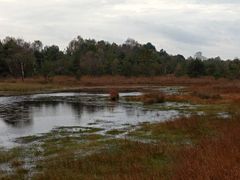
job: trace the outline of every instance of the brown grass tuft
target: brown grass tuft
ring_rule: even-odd
[[[112,179],[116,180],[129,179],[149,179],[150,176],[152,180],[153,179],[157,179],[165,177],[167,169],[167,165],[170,161],[169,157],[167,153],[167,147],[163,145],[153,145],[136,142],[124,141],[119,141],[112,144],[114,146],[114,150],[107,150],[103,152],[94,154],[81,159],[75,160],[70,156],[59,159],[55,159],[47,163],[45,172],[36,176],[35,179],[78,179]]]
[[[113,89],[112,90],[111,89],[109,93],[110,95],[110,99],[111,101],[115,101],[119,100],[119,92],[117,90]]]
[[[150,92],[146,93],[142,94],[144,95],[133,97],[128,97],[127,100],[132,101],[139,101],[145,103],[143,104],[148,104],[161,103],[165,102],[165,95],[163,93],[159,92]]]
[[[186,147],[176,156],[179,163],[175,165],[176,171],[173,179],[185,180],[186,179],[227,179],[225,180],[234,179],[240,179],[240,138],[239,134],[240,130],[240,123],[238,118],[234,120],[229,120],[220,126],[215,127],[220,134],[215,138],[203,138],[200,143],[196,146],[190,147]]]

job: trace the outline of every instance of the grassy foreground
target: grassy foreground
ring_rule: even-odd
[[[36,137],[29,137],[22,140],[26,143],[39,142],[22,147],[0,152],[0,163],[4,162],[9,163],[13,170],[10,174],[4,172],[0,175],[1,179],[25,179],[30,176],[33,179],[136,179],[212,179],[240,179],[240,140],[239,135],[240,129],[239,112],[232,114],[230,119],[226,119],[210,116],[194,116],[187,118],[180,118],[169,122],[154,124],[144,124],[138,129],[128,134],[125,139],[116,139],[109,136],[100,136],[96,134],[86,135],[80,133],[74,137],[70,137],[65,131],[59,131],[52,134],[51,133],[40,139]],[[34,160],[30,163],[35,163],[34,168],[27,169],[28,158]]]
[[[239,93],[240,87],[238,82],[231,82],[225,83],[224,79],[216,83],[210,83],[205,86],[200,79],[198,83],[189,83],[187,87],[189,93],[177,95],[166,95],[165,100],[170,101],[190,102],[193,104],[199,104],[203,105],[198,110],[204,113],[201,115],[196,115],[194,111],[191,117],[183,117],[163,123],[149,124],[148,123],[142,124],[136,130],[128,132],[120,132],[116,130],[111,131],[104,135],[98,135],[99,129],[80,129],[72,133],[67,129],[57,129],[40,137],[36,136],[27,137],[18,139],[24,146],[8,150],[4,149],[0,149],[0,167],[11,167],[11,171],[0,171],[0,179],[54,179],[58,180],[73,179],[180,179],[240,179],[240,138],[239,134],[240,130],[240,97]],[[125,138],[119,139],[114,135],[126,133]],[[218,113],[227,113],[229,116],[222,116]]]

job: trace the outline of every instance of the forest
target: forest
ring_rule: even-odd
[[[24,81],[25,78],[35,76],[43,76],[47,81],[56,75],[64,75],[73,76],[79,79],[84,75],[96,76],[109,75],[134,76],[132,77],[143,76],[157,76],[173,74],[178,77],[181,76],[197,77],[204,76],[212,76],[216,78],[221,78],[236,79],[240,77],[240,61],[238,58],[231,60],[224,60],[219,57],[211,58],[204,60],[191,57],[185,58],[182,54],[174,55],[168,54],[164,49],[158,50],[152,43],[140,44],[136,40],[128,38],[123,44],[119,45],[115,43],[111,43],[104,41],[97,41],[93,39],[84,39],[80,36],[79,36],[71,41],[63,52],[57,45],[48,46],[44,46],[42,42],[38,40],[31,42],[27,42],[21,38],[7,37],[0,41],[0,77],[9,77],[20,78]]]

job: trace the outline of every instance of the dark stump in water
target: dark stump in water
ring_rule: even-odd
[[[119,92],[116,90],[111,90],[110,93],[110,100],[113,101],[118,101],[119,99]]]

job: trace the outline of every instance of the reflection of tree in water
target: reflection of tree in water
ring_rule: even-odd
[[[31,126],[33,122],[33,119],[32,108],[35,107],[39,109],[45,107],[46,109],[51,108],[52,110],[57,109],[57,105],[61,104],[59,103],[61,102],[53,101],[47,101],[43,102],[39,101],[33,101],[31,100],[29,101],[25,99],[25,101],[19,102],[15,102],[10,104],[4,105],[0,105],[0,116],[6,124],[7,124],[14,127],[22,127]]]
[[[72,110],[73,110],[74,114],[76,114],[79,119],[80,119],[83,113],[84,109],[83,110],[83,105],[80,103],[68,103],[69,107],[70,105]]]
[[[32,106],[40,108],[42,107],[42,105],[50,106],[54,108],[55,107],[61,102],[53,101],[26,101],[25,104],[29,105],[27,106]]]
[[[90,113],[94,113],[98,111],[102,110],[105,108],[102,106],[97,106],[93,104],[91,104],[80,102],[72,101],[70,102],[65,99],[65,101],[63,101],[59,99],[52,101],[52,99],[48,101],[31,101],[26,103],[30,106],[28,107],[35,107],[39,109],[50,109],[51,111],[56,113],[57,112],[59,107],[68,108],[70,108],[76,116],[80,119],[83,113],[85,112]],[[66,113],[68,113],[67,111]]]
[[[84,107],[84,110],[88,113],[95,113],[95,112],[104,110],[104,108],[105,107],[101,106],[88,105]]]
[[[6,124],[15,127],[20,127],[31,126],[33,122],[33,114],[36,112],[41,112],[41,110],[53,112],[53,113],[58,114],[59,108],[63,108],[62,110],[70,108],[75,115],[80,119],[84,112],[91,114],[98,112],[102,112],[107,111],[114,112],[115,107],[118,105],[117,103],[113,104],[105,101],[105,99],[97,98],[85,97],[81,98],[67,97],[69,98],[61,97],[52,97],[48,98],[38,98],[34,99],[28,98],[23,99],[17,102],[12,102],[8,104],[0,104],[0,116]]]
[[[0,116],[6,124],[10,125],[14,127],[21,127],[30,126],[32,123],[32,118],[29,106],[23,102],[19,102],[11,104],[10,104],[6,106],[0,107]]]
[[[142,116],[147,115],[147,113],[150,111],[141,107],[137,107],[131,106],[132,107],[126,106],[128,107],[123,107],[126,109],[126,113],[128,117],[130,117],[134,116],[138,117]]]
[[[104,110],[106,108],[103,106],[98,106],[91,104],[75,103],[68,103],[74,111],[74,113],[78,115],[79,119],[83,113],[84,112],[86,112],[90,114],[92,113],[96,113],[96,112]]]
[[[136,116],[140,116],[140,113],[138,109],[137,108],[129,107],[125,107],[126,111],[126,113],[128,117],[138,115]]]
[[[108,106],[106,106],[106,107],[108,111],[113,113],[115,109],[119,104],[116,102],[112,102],[112,100]]]
[[[56,113],[57,111],[58,106],[61,104],[63,104],[62,102],[54,101],[42,101],[44,102],[40,101],[26,101],[28,102],[24,102],[30,107],[33,108],[37,108],[38,110],[43,109],[51,109],[51,111]]]

